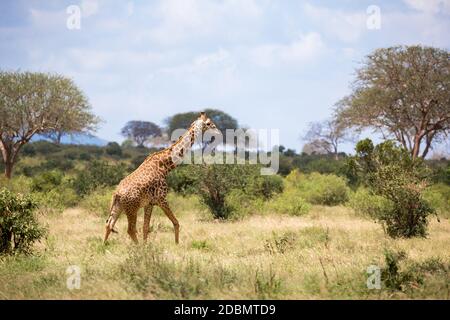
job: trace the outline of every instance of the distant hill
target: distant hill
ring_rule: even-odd
[[[66,144],[71,144],[90,145],[103,146],[107,145],[108,141],[105,140],[98,137],[84,134],[76,134],[78,135],[69,136],[65,136],[61,139],[61,143]],[[41,135],[35,135],[32,139],[31,141],[37,141],[44,140],[49,141],[51,140]]]

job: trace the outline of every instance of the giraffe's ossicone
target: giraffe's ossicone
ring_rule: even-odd
[[[179,225],[178,221],[172,212],[166,199],[168,190],[167,179],[168,173],[180,163],[184,155],[189,152],[196,139],[202,136],[205,131],[210,129],[217,130],[215,124],[202,112],[197,120],[195,120],[185,134],[180,137],[173,145],[163,150],[150,155],[136,170],[126,177],[120,182],[113,195],[110,210],[110,215],[106,223],[106,228],[104,242],[106,242],[111,232],[115,232],[114,227],[121,213],[125,213],[128,220],[128,233],[134,242],[138,242],[136,233],[136,223],[138,210],[143,207],[144,211],[143,240],[146,241],[148,236],[152,210],[155,205],[160,207],[171,221],[173,223],[175,235],[175,242],[179,243]]]

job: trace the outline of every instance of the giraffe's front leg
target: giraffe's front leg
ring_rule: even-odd
[[[128,225],[128,233],[132,240],[137,244],[138,244],[136,225],[137,217],[137,210],[135,210],[135,211],[127,213]]]
[[[150,222],[153,208],[153,205],[149,205],[144,208],[144,215],[143,234],[143,239],[145,243],[147,240],[150,226]]]
[[[159,205],[164,212],[171,221],[173,223],[175,235],[175,241],[177,245],[179,242],[179,223],[178,221],[172,212],[166,200],[160,204]]]

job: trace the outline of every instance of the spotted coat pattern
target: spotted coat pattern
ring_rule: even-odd
[[[137,236],[136,223],[138,210],[143,207],[144,211],[143,240],[146,241],[148,237],[152,210],[155,205],[160,207],[171,221],[174,227],[175,237],[175,242],[179,243],[179,225],[178,221],[172,212],[166,199],[168,190],[167,179],[168,173],[181,163],[184,155],[188,152],[196,140],[208,129],[216,129],[214,123],[202,112],[200,117],[194,121],[188,130],[171,146],[163,150],[150,155],[137,169],[121,181],[113,194],[110,211],[110,215],[106,223],[106,228],[104,242],[106,242],[111,232],[115,232],[114,226],[122,212],[127,216],[128,222],[128,233],[132,240],[136,243],[138,242]]]

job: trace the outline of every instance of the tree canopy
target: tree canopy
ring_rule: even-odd
[[[0,72],[0,147],[5,165],[5,174],[7,178],[11,177],[13,167],[20,149],[36,134],[50,134],[56,132],[64,133],[87,132],[94,131],[99,120],[91,111],[91,107],[81,90],[76,86],[72,80],[62,76],[43,73],[21,72]]]
[[[208,117],[212,120],[218,129],[225,135],[226,129],[238,129],[238,121],[234,118],[228,114],[220,110],[214,109],[205,109],[204,111]],[[167,119],[166,118],[167,130],[170,138],[171,133],[177,129],[183,128],[184,129],[188,129],[193,121],[197,119],[199,115],[199,112],[193,111],[191,112],[179,113],[172,116]]]
[[[413,158],[426,156],[434,143],[439,141],[448,135],[450,128],[450,56],[447,50],[421,46],[397,46],[388,48],[377,49],[365,59],[361,68],[357,70],[356,79],[352,86],[352,93],[337,103],[337,112],[341,121],[347,125],[361,129],[366,128],[372,128],[381,133],[384,138],[394,137],[405,148],[410,152]]]
[[[346,141],[352,141],[353,139],[349,133],[348,128],[342,123],[335,119],[327,120],[320,122],[314,122],[310,123],[307,132],[304,137],[304,139],[307,143],[304,147],[303,151],[310,154],[314,153],[319,154],[334,154],[335,158],[338,159],[338,151],[340,144]]]
[[[140,147],[144,146],[144,143],[150,138],[156,137],[162,135],[162,131],[160,127],[153,122],[145,121],[137,121],[133,120],[128,122],[121,130],[121,134],[125,137],[132,140]]]

